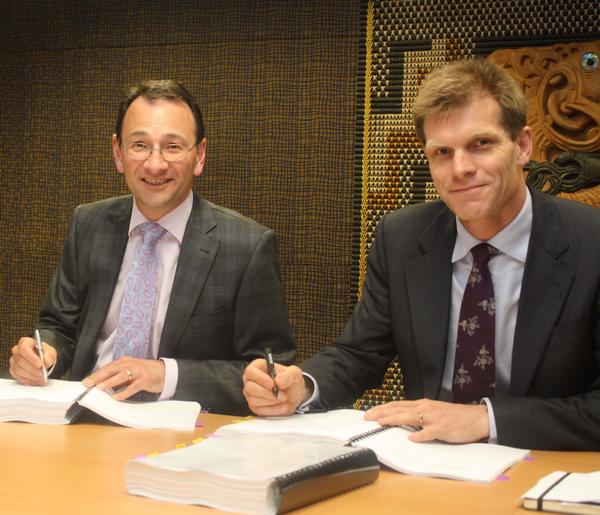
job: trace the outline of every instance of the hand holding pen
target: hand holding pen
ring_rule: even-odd
[[[47,384],[48,374],[48,369],[56,364],[57,356],[57,351],[53,346],[42,343],[41,337],[38,331],[35,331],[32,337],[26,336],[19,339],[18,343],[11,348],[11,355],[9,361],[9,367],[10,375],[22,384],[31,385],[43,385]]]

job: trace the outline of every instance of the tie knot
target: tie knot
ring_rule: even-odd
[[[147,222],[139,225],[139,230],[141,234],[143,244],[151,246],[155,245],[157,241],[166,231],[163,227],[156,223],[151,222]]]
[[[494,256],[498,254],[499,250],[487,243],[480,243],[471,249],[471,253],[473,257],[474,262],[478,264],[485,264]]]

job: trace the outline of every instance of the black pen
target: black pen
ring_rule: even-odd
[[[274,385],[272,391],[276,399],[278,396],[278,388],[275,382],[276,373],[275,369],[275,365],[273,359],[272,351],[270,347],[266,347],[265,352],[266,352],[267,360],[266,358],[268,372],[270,376],[274,381]]]

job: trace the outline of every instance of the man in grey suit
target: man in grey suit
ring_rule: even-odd
[[[173,81],[147,81],[131,89],[120,105],[117,127],[112,143],[117,172],[122,173],[132,194],[80,206],[75,211],[60,260],[43,303],[38,326],[43,342],[44,360],[53,377],[60,377],[70,369],[70,378],[103,388],[119,390],[115,398],[121,400],[139,393],[144,398],[196,400],[209,411],[236,414],[249,412],[241,393],[244,364],[262,355],[268,345],[277,359],[291,364],[295,356],[280,277],[275,235],[271,230],[239,214],[206,201],[192,190],[193,180],[202,173],[207,148],[202,117],[195,100],[183,86]],[[13,348],[9,367],[12,376],[24,384],[43,385],[40,360],[31,337],[23,337]],[[145,226],[157,232],[158,240],[141,252],[146,243]],[[135,267],[144,275],[133,277]],[[143,286],[143,295],[135,295]]]
[[[382,218],[368,260],[367,275],[362,297],[338,341],[296,367],[277,366],[278,398],[270,392],[274,382],[265,371],[264,359],[256,359],[244,372],[244,393],[252,410],[261,415],[287,415],[299,409],[350,405],[365,389],[378,386],[391,359],[397,355],[404,374],[406,400],[379,405],[364,416],[383,425],[415,425],[421,428],[409,436],[415,443],[437,439],[456,443],[486,441],[527,448],[600,450],[600,210],[528,190],[522,171],[532,152],[531,130],[526,125],[526,105],[520,88],[503,69],[487,61],[469,60],[452,63],[433,72],[423,83],[414,107],[416,131],[429,162],[431,175],[441,200],[398,210]],[[487,266],[495,295],[477,304],[478,309],[492,306],[494,324],[489,334],[496,351],[482,345],[475,360],[458,361],[467,346],[465,333],[474,341],[484,314],[462,318],[463,292],[485,282],[482,265],[472,259],[470,250],[482,243],[493,246]],[[456,400],[465,384],[474,386],[477,370],[490,363],[496,379],[471,403]]]

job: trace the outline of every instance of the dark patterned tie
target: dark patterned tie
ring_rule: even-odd
[[[471,253],[473,257],[473,266],[466,285],[461,306],[458,327],[454,367],[453,388],[453,401],[460,403],[468,403],[479,402],[482,397],[493,397],[495,389],[495,305],[493,285],[487,264],[490,258],[499,253],[496,248],[486,243],[481,243],[471,249]]]

